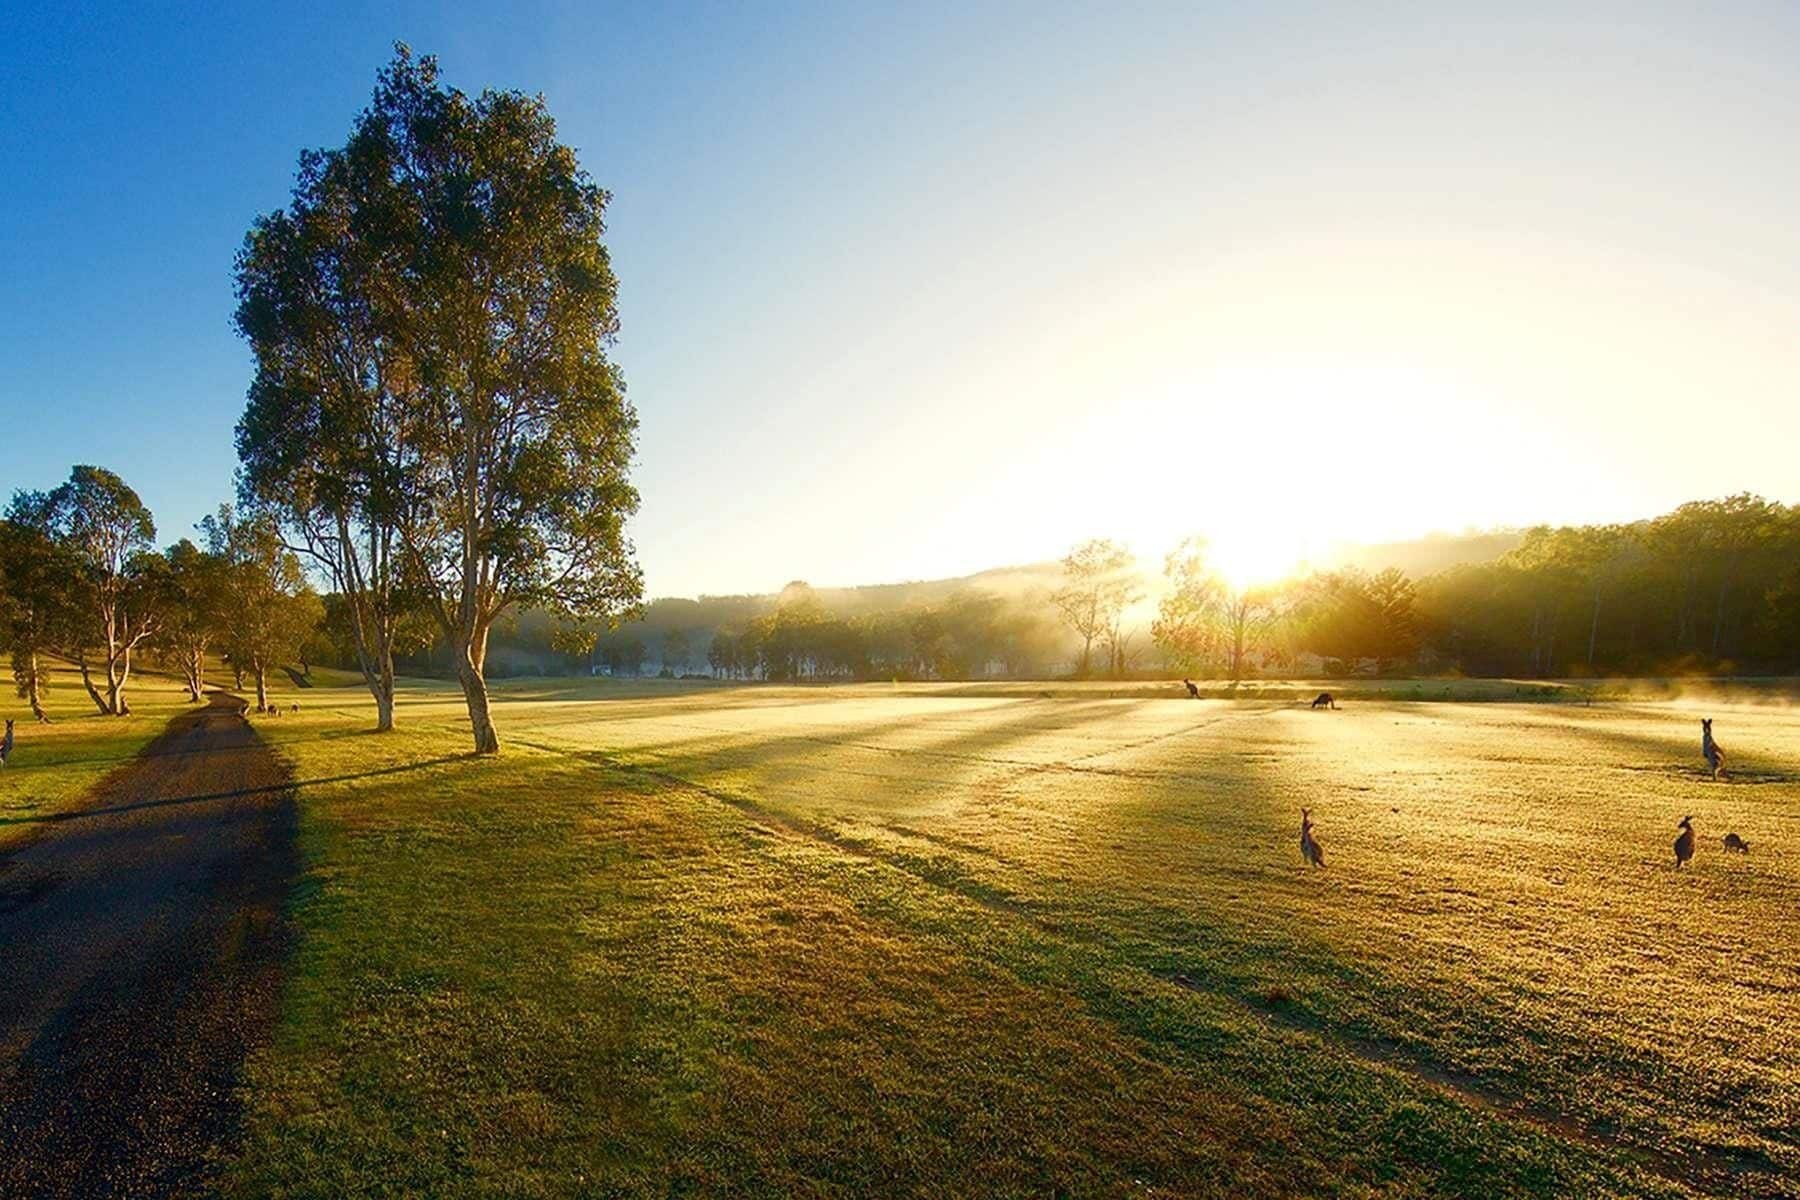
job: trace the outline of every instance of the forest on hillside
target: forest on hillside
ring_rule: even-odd
[[[1800,508],[1740,495],[1690,503],[1657,518],[1611,526],[1537,527],[1511,537],[1498,557],[1472,558],[1469,545],[1441,539],[1432,553],[1451,564],[1417,577],[1395,566],[1318,569],[1269,586],[1235,588],[1214,568],[1203,541],[1188,540],[1152,569],[1109,540],[1084,542],[1060,562],[935,581],[831,590],[794,582],[777,594],[655,600],[617,626],[561,622],[540,608],[509,615],[494,627],[487,665],[494,676],[596,673],[773,681],[1089,677],[1461,674],[1523,676],[1800,673]],[[158,552],[151,513],[116,474],[84,466],[52,493],[17,493],[0,528],[0,644],[10,655],[19,695],[37,707],[56,672],[72,670],[100,712],[123,712],[134,656],[179,673],[198,697],[209,656],[259,693],[269,672],[288,665],[356,667],[354,613],[340,594],[316,592],[271,516],[224,507],[202,524],[200,545],[185,538]],[[423,610],[400,613],[392,634],[400,673],[451,676],[454,652]]]
[[[636,620],[598,635],[588,655],[556,653],[548,620],[526,618],[497,637],[497,660],[529,668],[773,680],[1167,675],[1225,678],[1288,673],[1538,675],[1789,672],[1800,670],[1800,508],[1740,495],[1688,504],[1654,519],[1607,526],[1540,526],[1516,534],[1482,533],[1363,548],[1344,556],[1348,564],[1265,586],[1235,589],[1212,567],[1203,543],[1189,542],[1149,570],[1113,542],[1086,543],[1063,561],[958,579],[854,589],[815,589],[796,581],[775,595],[658,599]],[[1423,572],[1405,570],[1406,563],[1444,564]]]

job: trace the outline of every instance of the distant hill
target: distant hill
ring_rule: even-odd
[[[842,618],[940,604],[960,592],[981,592],[1049,614],[1051,594],[1062,584],[1061,564],[1055,561],[999,567],[957,577],[844,587],[816,587],[812,592],[828,611]],[[776,606],[780,592],[765,593],[656,598],[647,605],[642,618],[601,639],[634,639],[643,644],[652,672],[665,638],[678,630],[688,637],[691,668],[704,669],[705,650],[718,629],[736,629]],[[1458,565],[1493,560],[1515,548],[1523,538],[1519,531],[1503,530],[1457,534],[1435,533],[1415,539],[1375,544],[1339,544],[1317,566],[1324,568],[1355,567],[1372,572],[1394,566],[1417,578]],[[585,669],[589,656],[559,652],[550,647],[550,622],[543,613],[521,613],[496,632],[490,659],[496,675],[540,673]],[[1142,559],[1143,597],[1133,613],[1133,624],[1147,624],[1166,586],[1158,559]],[[417,656],[422,666],[440,673],[449,669],[439,650]]]
[[[1046,598],[1063,582],[1060,563],[1055,561],[993,568],[969,575],[938,579],[841,587],[814,587],[815,594],[828,610],[843,615],[889,610],[913,604],[935,603],[964,590],[977,590],[1015,599],[1039,594]],[[1372,544],[1342,543],[1335,545],[1320,566],[1328,568],[1353,567],[1373,572],[1394,566],[1417,578],[1460,565],[1496,560],[1522,543],[1522,530],[1494,530],[1459,533],[1433,533],[1414,539]],[[763,593],[656,599],[651,604],[642,626],[650,632],[739,622],[771,609],[780,593]],[[1150,591],[1160,591],[1158,562],[1147,558],[1141,562]]]
[[[1432,533],[1416,539],[1372,544],[1341,544],[1332,550],[1331,565],[1343,567],[1354,567],[1373,572],[1395,567],[1416,578],[1458,566],[1498,559],[1522,543],[1523,530],[1491,530],[1460,533]]]

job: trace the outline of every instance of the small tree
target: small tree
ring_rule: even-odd
[[[76,568],[67,551],[50,536],[46,496],[24,492],[15,498],[5,521],[0,524],[0,639],[9,653],[17,692],[29,705],[35,718],[44,724],[51,721],[43,705],[50,685],[49,657],[59,645],[66,644],[77,615],[74,591]]]
[[[1062,561],[1066,583],[1052,597],[1055,605],[1083,643],[1077,674],[1085,676],[1091,672],[1093,642],[1115,630],[1123,611],[1132,601],[1135,584],[1131,574],[1132,557],[1125,548],[1107,539],[1093,539],[1077,545]]]
[[[1262,643],[1273,625],[1282,615],[1283,591],[1274,587],[1241,587],[1226,591],[1221,608],[1224,631],[1224,642],[1229,658],[1229,676],[1234,683],[1244,677],[1248,652]]]
[[[1159,601],[1157,615],[1152,626],[1152,637],[1171,667],[1185,674],[1204,674],[1212,670],[1222,657],[1220,629],[1227,600],[1227,588],[1206,557],[1206,540],[1194,536],[1183,541],[1165,560],[1165,572],[1171,588]]]
[[[661,661],[663,668],[678,676],[686,672],[690,661],[692,652],[690,638],[688,632],[682,629],[675,629],[664,635],[661,647]]]
[[[257,711],[268,711],[267,674],[285,657],[291,656],[322,619],[322,605],[306,584],[297,556],[286,548],[274,518],[267,513],[242,518],[228,505],[222,505],[217,514],[203,519],[201,526],[211,550],[224,564],[226,607],[225,636],[234,668],[248,673],[255,685]]]
[[[21,494],[15,501],[15,510],[34,513],[50,537],[58,543],[71,573],[69,619],[65,634],[89,695],[102,714],[128,715],[126,693],[134,651],[156,632],[163,608],[165,579],[162,560],[152,550],[156,530],[150,512],[138,496],[116,473],[84,464],[73,468],[69,480],[47,494]],[[98,648],[106,675],[104,695],[93,684],[88,654]]]
[[[166,550],[170,603],[160,640],[170,649],[180,669],[192,703],[203,699],[206,654],[227,626],[228,574],[223,560],[199,548],[186,538]]]

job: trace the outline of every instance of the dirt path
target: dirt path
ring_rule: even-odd
[[[238,698],[216,693],[207,708],[180,716],[143,754],[105,779],[83,807],[46,820],[40,835],[0,856],[0,1195],[11,1197],[166,1196],[201,1191],[208,1155],[232,1131],[232,1088],[245,1054],[266,1037],[275,1017],[284,942],[281,911],[295,868],[293,801],[286,770],[238,712]]]

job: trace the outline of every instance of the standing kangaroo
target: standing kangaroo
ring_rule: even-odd
[[[1712,728],[1713,722],[1712,718],[1703,718],[1702,723],[1702,753],[1711,771],[1712,778],[1716,780],[1723,776],[1729,779],[1729,774],[1725,767],[1726,757],[1722,748],[1714,739]]]
[[[1691,822],[1691,815],[1683,818],[1679,825],[1682,831],[1675,841],[1673,846],[1677,871],[1693,857],[1695,844],[1695,835]]]
[[[1198,687],[1191,679],[1183,679],[1189,697],[1193,699],[1200,699],[1200,694]]]
[[[1300,843],[1303,859],[1313,867],[1321,868],[1325,866],[1322,848],[1312,833],[1312,823],[1309,809],[1303,807]]]
[[[14,721],[9,719],[5,721],[4,737],[0,739],[0,769],[5,766],[14,746]]]

